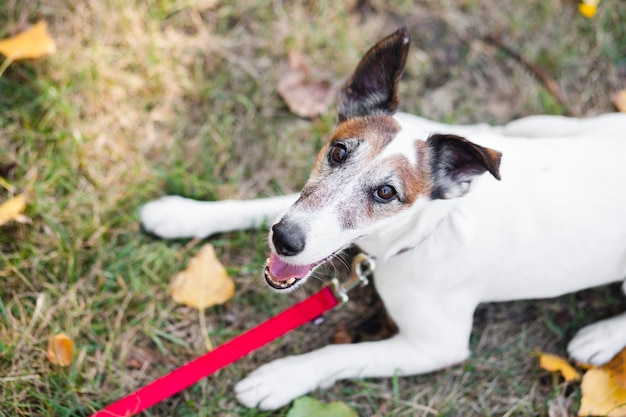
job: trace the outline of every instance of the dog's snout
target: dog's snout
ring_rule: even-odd
[[[294,256],[300,253],[304,249],[305,243],[305,238],[302,229],[297,225],[291,223],[280,221],[272,227],[273,234],[272,239],[276,250],[280,255],[287,256]]]

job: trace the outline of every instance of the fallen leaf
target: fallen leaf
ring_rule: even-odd
[[[346,404],[341,402],[333,402],[326,404],[319,401],[311,397],[306,396],[295,400],[292,407],[287,414],[287,417],[358,417],[358,414]]]
[[[125,367],[132,369],[141,369],[145,367],[147,368],[152,364],[158,362],[161,358],[160,353],[155,349],[135,347],[131,347],[129,350],[125,360]]]
[[[583,377],[581,385],[582,397],[578,416],[595,416],[626,417],[626,389],[620,386],[612,377],[611,371],[603,368],[595,368],[587,371]]]
[[[286,103],[289,109],[295,114],[301,117],[315,117],[325,112],[333,102],[336,96],[336,87],[329,81],[314,81],[311,76],[311,71],[302,55],[295,52],[289,53],[289,61],[287,67],[277,83],[277,91]]]
[[[204,309],[218,304],[222,304],[229,300],[234,294],[235,288],[234,283],[228,275],[226,270],[217,258],[212,245],[206,244],[200,250],[189,262],[187,268],[183,271],[178,273],[174,276],[170,285],[170,294],[175,302],[199,309]]]
[[[41,21],[28,29],[16,35],[4,40],[0,41],[0,53],[4,55],[8,60],[13,61],[38,58],[42,56],[51,54],[56,51],[56,44],[47,32],[47,22]]]
[[[622,351],[617,354],[612,360],[602,367],[610,372],[615,382],[623,388],[626,389],[626,346]]]
[[[335,333],[333,336],[332,341],[333,344],[349,344],[353,342],[353,338],[352,337],[347,330],[345,324],[341,323],[340,322]]]
[[[621,112],[626,113],[626,89],[624,89],[612,94],[611,99],[617,110]]]
[[[579,5],[579,10],[582,15],[588,18],[594,17],[597,13],[597,9],[599,4],[601,0],[581,0],[581,1]]]
[[[580,375],[574,368],[566,359],[562,358],[557,355],[546,353],[540,353],[539,355],[540,361],[539,366],[543,369],[552,372],[560,372],[566,381],[580,381]]]
[[[0,205],[0,226],[10,221],[14,221],[22,223],[27,223],[31,220],[26,216],[22,214],[26,206],[26,196],[23,194],[19,194],[1,204]]]
[[[67,366],[71,365],[73,358],[74,345],[71,339],[69,339],[63,332],[55,335],[50,335],[48,343],[47,357],[50,362],[56,365]]]

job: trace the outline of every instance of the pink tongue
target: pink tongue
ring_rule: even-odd
[[[303,278],[311,269],[313,265],[305,265],[301,266],[288,264],[278,258],[278,257],[275,253],[271,253],[270,258],[269,266],[269,270],[271,277],[277,281],[286,281],[292,278]]]

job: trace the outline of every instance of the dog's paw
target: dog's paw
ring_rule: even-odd
[[[626,313],[621,315],[589,325],[581,329],[570,342],[568,346],[568,353],[574,360],[595,365],[602,365],[608,362],[622,349],[626,346]]]
[[[141,208],[140,215],[141,224],[146,231],[153,234],[166,239],[185,238],[202,238],[208,236],[213,232],[209,223],[210,217],[206,215],[206,205],[211,203],[202,202],[177,196],[167,196],[146,204]]]
[[[335,381],[331,377],[324,378],[321,369],[309,360],[305,358],[307,354],[298,356],[292,356],[276,360],[260,367],[251,373],[235,386],[236,397],[242,404],[250,408],[256,407],[266,410],[276,409],[285,405],[297,398],[319,387],[327,388],[333,385]]]

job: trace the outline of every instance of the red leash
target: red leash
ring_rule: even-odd
[[[92,417],[132,416],[154,405],[194,384],[203,378],[232,363],[251,352],[270,342],[303,324],[313,320],[342,302],[348,301],[347,292],[358,285],[366,285],[374,266],[373,261],[365,255],[361,254],[354,258],[352,279],[345,285],[340,285],[337,280],[333,278],[333,287],[327,286],[315,294],[262,323],[256,327],[240,335],[211,351],[171,372],[92,415]]]

